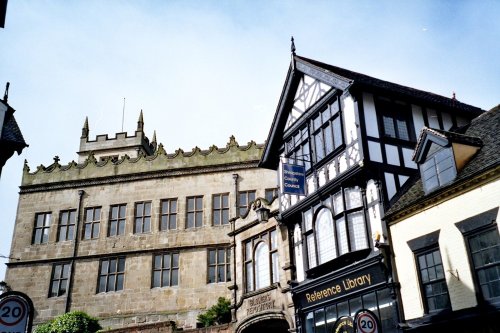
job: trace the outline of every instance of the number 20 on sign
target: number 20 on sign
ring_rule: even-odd
[[[377,333],[379,332],[378,327],[378,321],[375,316],[371,311],[367,311],[365,312],[361,312],[356,315],[356,321],[355,319],[356,324],[357,332],[362,333]]]
[[[25,333],[28,324],[29,314],[28,305],[25,300],[20,297],[14,296],[16,295],[12,295],[1,299],[0,302],[0,333]]]

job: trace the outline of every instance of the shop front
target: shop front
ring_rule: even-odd
[[[299,332],[306,333],[355,332],[355,326],[358,325],[358,332],[373,332],[384,333],[397,332],[397,306],[394,298],[393,285],[388,280],[385,268],[378,256],[367,260],[362,264],[356,264],[341,271],[336,271],[314,280],[305,282],[292,289],[293,296],[299,323]],[[367,325],[366,330],[360,325]],[[368,320],[360,320],[364,318]]]

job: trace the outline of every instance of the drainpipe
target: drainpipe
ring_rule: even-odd
[[[234,234],[236,221],[239,217],[238,216],[238,183],[239,175],[235,173],[233,176],[234,183],[235,207],[235,216],[231,222],[231,230],[233,233],[232,251],[233,265],[232,271],[233,275],[233,286],[229,288],[233,289],[233,298],[234,304],[231,306],[233,307],[232,320],[235,323],[237,319],[236,315],[237,307],[237,295],[236,262],[236,247],[235,232]]]
[[[74,273],[75,263],[75,259],[77,255],[79,236],[79,229],[81,217],[81,213],[83,206],[83,197],[86,191],[80,190],[78,192],[79,198],[78,207],[76,217],[76,222],[74,236],[73,251],[72,255],[70,271],[70,275],[68,283],[67,294],[65,308],[65,313],[69,312],[71,307],[71,296],[73,287]]]

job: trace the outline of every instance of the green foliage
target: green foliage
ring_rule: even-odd
[[[80,311],[74,311],[58,316],[53,320],[49,322],[39,326],[35,329],[34,333],[94,333],[101,329],[97,319],[92,317],[85,313]]]
[[[204,313],[198,315],[197,320],[205,327],[227,323],[229,323],[231,320],[230,301],[222,297],[219,297],[218,302]]]
[[[49,333],[53,332],[51,330],[52,321],[50,321],[38,326],[37,326],[35,330],[34,329],[34,333]]]

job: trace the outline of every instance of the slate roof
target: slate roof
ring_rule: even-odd
[[[314,60],[299,56],[295,56],[295,58],[325,69],[356,84],[374,88],[381,89],[414,98],[428,103],[437,104],[447,107],[461,110],[467,112],[473,112],[478,114],[485,111],[477,107],[460,102],[458,100],[446,97],[429,92],[378,79],[370,76],[345,69],[327,64]]]
[[[25,141],[20,129],[13,114],[14,110],[9,107],[5,117],[0,140],[0,146],[5,147],[9,147],[15,150],[20,154],[23,148],[28,146]]]
[[[386,213],[385,219],[389,220],[397,214],[410,207],[419,203],[424,203],[427,199],[436,198],[451,188],[476,176],[500,166],[500,141],[498,138],[500,131],[500,105],[472,120],[470,125],[461,129],[466,137],[478,138],[482,141],[483,145],[479,151],[463,169],[459,171],[455,180],[449,184],[434,192],[425,195],[423,188],[422,181],[419,173],[412,181],[408,181],[407,185],[402,188],[397,196],[392,200],[390,208]],[[459,135],[461,138],[460,134],[455,132],[454,135]],[[472,142],[478,143],[477,139]]]

